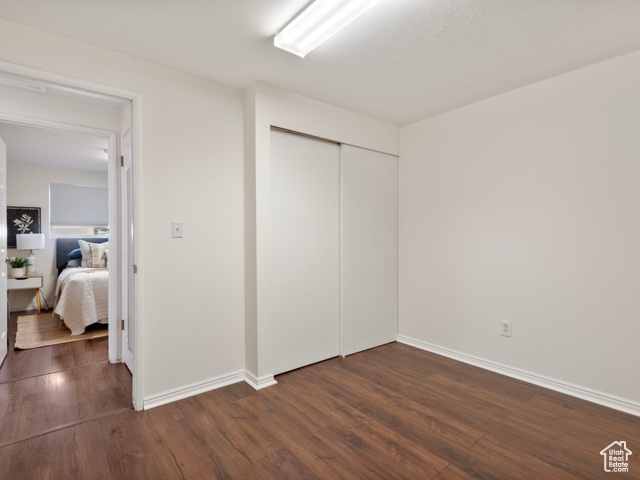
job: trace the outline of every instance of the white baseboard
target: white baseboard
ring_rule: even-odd
[[[159,394],[149,396],[144,398],[142,408],[145,410],[153,408],[226,386],[244,381],[256,390],[268,387],[277,383],[273,375],[269,375],[258,378],[250,372],[244,370],[233,373],[205,381],[170,390]]]
[[[147,410],[153,408],[209,391],[233,384],[241,382],[245,380],[245,370],[236,372],[218,377],[202,382],[196,383],[143,398],[143,409]]]
[[[25,305],[18,305],[10,304],[10,312],[12,313],[19,312],[32,311],[36,311],[37,309],[37,303],[34,301]],[[46,309],[47,302],[46,304],[43,299],[41,306],[41,309],[44,310]]]
[[[397,341],[401,343],[453,359],[507,376],[585,400],[640,417],[640,404],[600,392],[547,377],[504,365],[460,352],[441,347],[402,335],[398,335]]]
[[[273,375],[268,375],[258,378],[252,373],[246,370],[244,380],[248,384],[256,390],[258,390],[277,384],[277,382]]]

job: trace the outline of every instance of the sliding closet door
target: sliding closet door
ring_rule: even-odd
[[[397,179],[398,157],[359,148],[343,145],[341,149],[341,346],[341,355],[347,355],[396,340],[397,336]]]
[[[272,264],[270,342],[270,372],[277,374],[339,355],[339,244],[340,152],[339,145],[273,130],[271,136],[271,234]]]

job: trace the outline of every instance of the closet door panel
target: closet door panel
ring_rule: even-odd
[[[271,371],[276,374],[339,355],[339,197],[340,151],[338,145],[273,130],[271,134],[271,229],[272,267],[270,340]]]
[[[347,355],[397,340],[397,179],[398,157],[355,147],[343,145],[341,149],[341,355]]]

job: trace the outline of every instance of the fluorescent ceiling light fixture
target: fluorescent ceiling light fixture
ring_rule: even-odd
[[[279,33],[275,36],[274,41],[275,46],[303,58],[311,51],[376,4],[380,0],[316,0],[297,16]]]

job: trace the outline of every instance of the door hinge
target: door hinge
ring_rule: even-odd
[[[132,265],[134,275],[135,274],[137,274],[137,266],[135,263],[134,265]]]
[[[125,321],[123,318],[121,321],[121,330],[124,330],[125,328]]]
[[[121,167],[124,167],[124,156],[121,156],[120,159]]]

